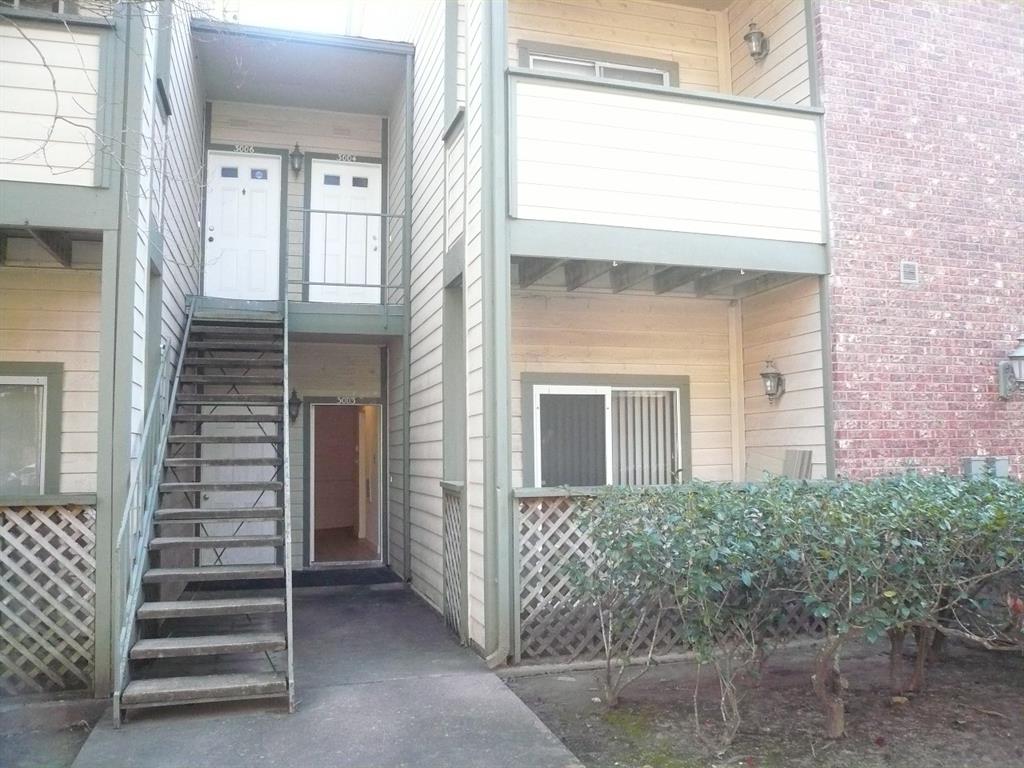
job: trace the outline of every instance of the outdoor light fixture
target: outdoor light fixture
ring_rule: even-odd
[[[293,387],[288,402],[288,409],[290,421],[294,423],[299,416],[303,400],[299,396],[296,390]]]
[[[301,173],[303,166],[304,154],[301,150],[297,142],[296,142],[295,146],[289,154],[290,165],[291,169],[297,176]]]
[[[998,363],[997,375],[1000,399],[1009,399],[1015,390],[1024,392],[1024,334],[1017,339],[1018,343],[1017,348],[1008,354],[1007,359]]]
[[[774,403],[785,391],[785,379],[775,366],[774,361],[769,360],[765,362],[765,367],[760,374],[763,383],[764,391],[770,403]]]
[[[747,45],[749,53],[754,62],[761,62],[767,55],[769,51],[769,40],[762,31],[759,30],[756,23],[750,23],[749,30],[744,36],[744,40]]]

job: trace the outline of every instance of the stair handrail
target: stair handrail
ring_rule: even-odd
[[[154,384],[140,438],[140,453],[130,475],[130,481],[114,551],[117,576],[114,609],[121,605],[120,624],[115,640],[113,702],[115,724],[119,725],[121,715],[120,698],[127,684],[128,656],[135,629],[135,620],[145,567],[148,562],[148,549],[155,511],[159,498],[159,489],[166,450],[196,302],[190,301],[173,374],[169,376],[170,351],[166,343],[161,343],[161,356],[157,379]]]
[[[283,374],[281,422],[282,455],[282,504],[284,545],[282,555],[285,582],[286,620],[287,686],[289,712],[293,712],[295,707],[293,608],[291,555],[292,533],[291,508],[289,409],[290,392],[289,381],[289,314],[288,291],[285,287],[282,305],[282,366]]]

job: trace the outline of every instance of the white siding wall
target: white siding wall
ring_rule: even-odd
[[[747,480],[762,480],[765,472],[776,474],[782,471],[785,451],[789,449],[807,449],[813,452],[813,478],[824,478],[826,473],[821,321],[818,278],[811,277],[744,299],[742,303],[746,463]],[[785,377],[786,393],[773,405],[769,404],[764,392],[760,374],[766,360],[773,360]]]
[[[806,20],[804,0],[737,0],[727,10],[729,29],[728,44],[732,78],[732,92],[743,96],[791,104],[810,104],[810,96]],[[752,21],[770,39],[769,55],[759,63],[753,63],[743,39]]]
[[[516,215],[524,218],[823,243],[817,123],[812,116],[773,113],[757,109],[556,83],[520,81],[515,84],[516,134],[514,138]]]
[[[101,31],[81,27],[27,22],[19,18],[0,25],[0,179],[87,186],[93,185],[97,145],[97,120]]]
[[[99,355],[100,329],[100,271],[95,268],[61,268],[0,266],[0,362],[63,363],[63,381],[60,492],[96,492]],[[10,262],[38,262],[29,251],[37,249],[36,245],[10,240]],[[99,251],[99,243],[76,243],[73,248],[76,262],[81,251]],[[92,260],[98,263],[98,253],[94,253]]]
[[[446,182],[445,193],[446,236],[445,245],[449,249],[465,232],[465,133],[464,124],[451,135],[445,147],[445,178]]]
[[[377,158],[381,158],[381,121],[380,117],[315,110],[221,101],[212,103],[211,144],[232,146],[238,144],[291,151],[297,141],[303,152],[336,155],[340,153]],[[304,171],[297,175],[287,169],[287,272],[289,299],[301,299],[303,266],[304,237],[305,177]]]
[[[634,0],[611,3],[600,0],[512,0],[509,4],[509,58],[514,65],[519,63],[518,42],[523,41],[543,42],[584,49],[674,62],[678,66],[680,87],[698,90],[728,90],[729,82],[719,83],[717,14],[684,6],[680,3]]]
[[[521,378],[523,373],[617,374],[690,377],[691,445],[694,478],[712,481],[732,481],[732,458],[728,315],[728,303],[723,301],[635,295],[581,295],[569,293],[517,292],[513,294],[512,325],[512,421],[513,485],[522,486],[522,437]]]
[[[358,397],[376,398],[381,396],[380,348],[374,346],[308,342],[290,342],[289,347],[289,383],[304,397],[329,397],[347,395]],[[303,568],[303,554],[307,546],[304,527],[305,430],[305,408],[302,414],[290,426],[289,433],[290,445],[292,541],[292,568],[299,569]]]

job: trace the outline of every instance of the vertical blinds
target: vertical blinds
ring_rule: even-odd
[[[647,390],[613,390],[612,395],[612,483],[619,485],[643,485],[666,484],[673,482],[673,472],[676,466],[675,443],[676,418],[674,392]]]

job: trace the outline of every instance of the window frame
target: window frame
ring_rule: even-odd
[[[11,380],[35,379],[44,381],[43,463],[40,490],[27,496],[31,497],[60,493],[63,378],[63,363],[0,362],[0,383],[7,383]]]
[[[605,398],[605,485],[612,485],[614,466],[612,427],[612,393],[616,391],[671,391],[675,393],[675,467],[672,473],[684,481],[692,477],[692,436],[690,426],[690,389],[688,376],[616,374],[536,374],[524,372],[521,377],[522,467],[523,487],[555,487],[540,485],[541,457],[539,419],[540,395],[545,394],[603,394]]]
[[[565,75],[569,77],[586,77],[606,83],[629,83],[633,81],[604,77],[601,68],[606,67],[663,75],[663,87],[679,87],[679,65],[676,61],[658,59],[535,41],[518,41],[519,66],[533,70],[533,59],[561,60],[570,63],[594,65],[594,74],[590,76],[576,75]],[[640,84],[651,86],[651,84],[634,81]],[[535,70],[543,74],[545,70]]]

